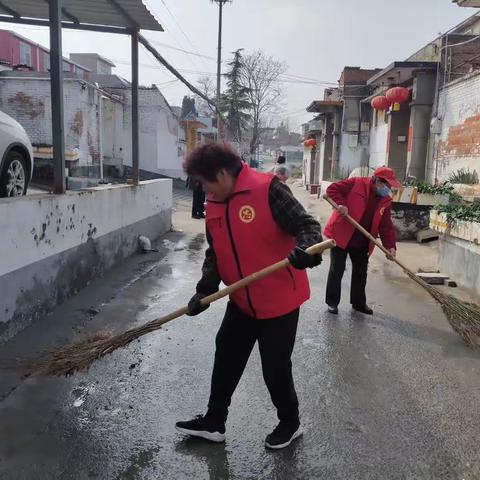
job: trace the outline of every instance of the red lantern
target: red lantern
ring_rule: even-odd
[[[394,106],[393,111],[400,111],[400,104],[404,103],[408,101],[410,97],[410,92],[407,88],[403,87],[396,87],[389,89],[386,93],[386,97]]]
[[[311,138],[312,139],[308,139],[304,142],[304,146],[311,147],[315,147],[317,145],[317,141],[315,139]]]
[[[383,110],[381,111],[387,110],[391,105],[391,103],[386,96],[377,96],[372,99],[371,104],[372,108],[376,110]]]

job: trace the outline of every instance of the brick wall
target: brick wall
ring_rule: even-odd
[[[441,92],[439,100],[439,116],[443,119],[441,133],[436,143],[436,151],[437,155],[434,159],[434,165],[429,179],[434,180],[436,169],[438,180],[443,181],[448,180],[451,173],[463,168],[475,169],[480,175],[480,73],[476,73],[468,78],[460,80],[448,86]]]
[[[51,110],[50,84],[49,79],[35,78],[0,78],[0,109],[18,121],[25,129],[33,144],[39,144],[52,145],[51,123],[52,119]],[[64,82],[65,141],[66,153],[78,151],[79,157],[78,166],[87,166],[99,163],[98,97],[98,91],[91,85],[77,80]]]

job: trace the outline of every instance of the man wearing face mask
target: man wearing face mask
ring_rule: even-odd
[[[368,261],[375,245],[344,218],[347,214],[351,216],[375,237],[379,236],[385,248],[390,251],[390,259],[394,258],[396,253],[396,233],[391,218],[391,189],[400,187],[393,170],[387,167],[379,167],[374,173],[372,178],[355,177],[329,185],[326,194],[340,206],[339,211],[333,212],[325,228],[325,236],[335,240],[338,246],[330,251],[331,259],[326,295],[326,301],[329,313],[338,314],[338,307],[341,297],[341,284],[348,255],[352,261],[352,270],[350,300],[353,309],[365,314],[372,315],[373,311],[367,304],[365,291],[367,280]]]

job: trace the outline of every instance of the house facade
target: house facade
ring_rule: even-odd
[[[15,32],[7,30],[0,30],[0,64],[11,69],[26,69],[35,72],[50,72],[50,51],[44,47]],[[65,58],[63,60],[63,70],[77,75],[85,80],[89,79],[90,69]]]
[[[323,100],[313,101],[306,110],[315,114],[313,121],[303,127],[304,141],[315,138],[317,146],[304,149],[305,184],[313,184],[345,177],[356,168],[363,167],[368,171],[384,165],[394,169],[399,179],[405,181],[412,178],[432,183],[446,181],[457,171],[463,169],[480,171],[480,12],[432,41],[406,59],[396,60],[383,69],[367,70],[345,67],[336,89],[327,89]],[[408,100],[383,108],[372,108],[372,101],[377,97],[384,97],[389,90],[398,87],[408,94]]]

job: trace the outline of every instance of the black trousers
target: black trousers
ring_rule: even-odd
[[[366,305],[366,295],[365,291],[367,280],[367,276],[369,256],[368,249],[361,250],[351,248],[343,249],[336,247],[330,250],[330,266],[327,285],[326,296],[326,303],[331,306],[336,306],[340,303],[341,295],[341,285],[342,279],[345,269],[347,255],[350,256],[352,267],[351,286],[350,293],[350,303],[353,305]]]
[[[202,188],[203,187],[196,187],[193,191],[192,214],[192,216],[200,216],[204,214],[205,193],[204,192]]]
[[[259,320],[249,317],[239,310],[233,303],[229,302],[225,316],[216,338],[216,349],[207,418],[215,422],[225,422],[227,417],[232,396],[240,380],[254,345],[258,341],[264,379],[274,405],[277,409],[278,418],[282,421],[297,421],[299,416],[298,403],[292,373],[291,355],[294,347],[299,313],[298,309],[284,316],[266,320]]]

